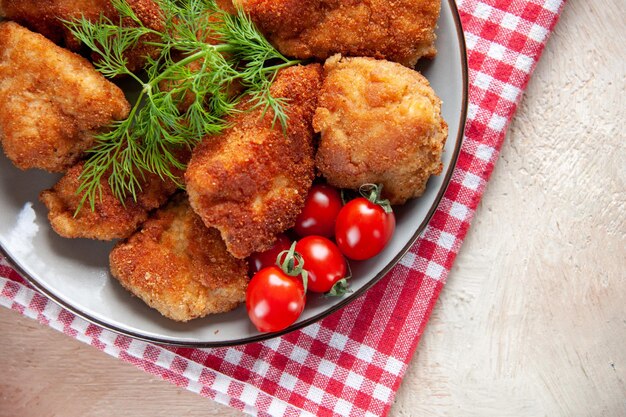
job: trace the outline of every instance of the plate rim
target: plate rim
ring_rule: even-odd
[[[107,323],[91,316],[78,308],[62,300],[53,294],[34,278],[27,273],[8,253],[9,252],[0,244],[0,252],[8,263],[33,287],[56,304],[88,322],[118,334],[134,338],[143,341],[162,345],[195,348],[210,348],[235,346],[272,339],[302,328],[314,323],[334,313],[357,299],[389,273],[391,269],[395,267],[403,256],[407,253],[421,235],[439,206],[450,184],[452,176],[455,170],[463,141],[468,109],[468,90],[469,86],[467,54],[466,43],[459,11],[455,0],[446,0],[451,9],[461,56],[462,84],[462,107],[459,117],[459,130],[449,169],[444,177],[443,184],[427,214],[407,243],[381,271],[360,288],[325,311],[307,319],[292,325],[278,332],[264,333],[248,337],[226,341],[212,342],[179,341],[144,335],[128,330],[123,329],[111,323]]]

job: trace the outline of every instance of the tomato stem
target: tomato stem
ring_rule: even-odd
[[[368,183],[360,186],[359,191],[362,196],[372,203],[378,205],[383,208],[386,213],[390,213],[393,211],[390,203],[388,199],[382,199],[382,192],[383,186],[382,184],[378,185],[376,184]]]
[[[331,289],[326,295],[326,296],[333,297],[338,296],[342,296],[349,292],[353,292],[349,288],[349,284],[347,280],[347,278],[342,278],[342,279],[336,282]]]
[[[350,264],[347,260],[345,263],[347,268],[347,274],[343,278],[338,281],[331,287],[330,291],[325,294],[325,297],[339,297],[349,293],[353,292],[349,287],[349,282],[348,280],[352,278],[352,273]]]
[[[279,253],[277,257],[276,263],[282,270],[286,274],[293,277],[301,276],[305,294],[307,290],[308,272],[304,268],[304,260],[301,254],[295,251],[296,242],[293,242],[289,250],[285,250]],[[280,260],[284,257],[284,260]]]

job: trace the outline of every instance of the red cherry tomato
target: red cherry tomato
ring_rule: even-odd
[[[346,277],[347,266],[346,261],[338,247],[333,242],[326,238],[321,236],[308,236],[297,242],[295,249],[302,257],[304,261],[304,268],[308,273],[308,279],[307,290],[315,292],[324,293],[329,292],[336,282]]]
[[[249,283],[246,294],[246,306],[250,319],[260,332],[273,332],[282,330],[294,323],[303,311],[305,303],[305,291],[300,277],[293,277],[286,274],[277,266],[270,266],[256,273]]]
[[[263,252],[256,252],[250,255],[248,260],[249,270],[249,274],[252,276],[263,268],[276,265],[277,256],[284,250],[289,250],[291,243],[290,239],[285,234],[279,234],[276,241],[271,248]]]
[[[337,244],[342,253],[351,260],[363,260],[371,258],[381,252],[391,238],[395,229],[395,217],[392,211],[388,213],[379,205],[371,202],[367,198],[359,197],[347,203],[340,212],[337,218],[335,234]]]
[[[335,222],[337,216],[342,207],[341,195],[337,189],[329,185],[323,184],[317,184],[312,186],[306,198],[304,208],[297,218],[296,223],[294,228],[297,234],[302,237],[313,235],[317,235],[330,238],[334,236]]]

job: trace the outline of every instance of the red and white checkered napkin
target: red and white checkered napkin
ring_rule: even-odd
[[[564,0],[458,0],[467,43],[470,72],[469,108],[465,139],[451,183],[438,209],[423,235],[411,250],[389,274],[363,296],[342,310],[317,323],[279,338],[232,348],[201,349],[162,347],[115,334],[87,322],[64,310],[27,286],[26,282],[0,259],[0,303],[145,370],[195,392],[254,415],[381,416],[386,414],[468,228],[472,217],[496,161],[506,128],[563,5]]]

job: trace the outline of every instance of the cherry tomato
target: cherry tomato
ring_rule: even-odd
[[[345,278],[347,269],[346,261],[338,247],[333,242],[326,238],[321,236],[308,236],[297,242],[295,249],[302,257],[304,261],[304,268],[308,273],[308,279],[307,290],[315,292],[324,293],[330,291],[334,284],[341,279]]]
[[[276,241],[271,248],[263,252],[256,252],[250,255],[248,260],[249,270],[249,274],[252,276],[263,268],[276,265],[277,256],[284,250],[289,250],[291,243],[290,239],[285,234],[279,234]]]
[[[392,211],[388,213],[379,205],[374,203],[363,197],[359,197],[347,203],[340,212],[337,218],[335,234],[337,244],[342,253],[349,259],[358,260],[363,260],[371,258],[381,252],[391,238],[395,229],[395,217]]]
[[[276,266],[270,266],[256,273],[249,283],[246,294],[246,306],[250,319],[260,332],[273,332],[282,330],[294,323],[303,311],[305,303],[305,292],[301,278],[289,276]]]
[[[342,207],[341,195],[337,189],[327,184],[315,184],[311,188],[306,198],[304,207],[301,213],[298,215],[294,229],[297,234],[302,237],[313,235],[317,235],[330,238],[334,236],[335,222],[337,216]]]

